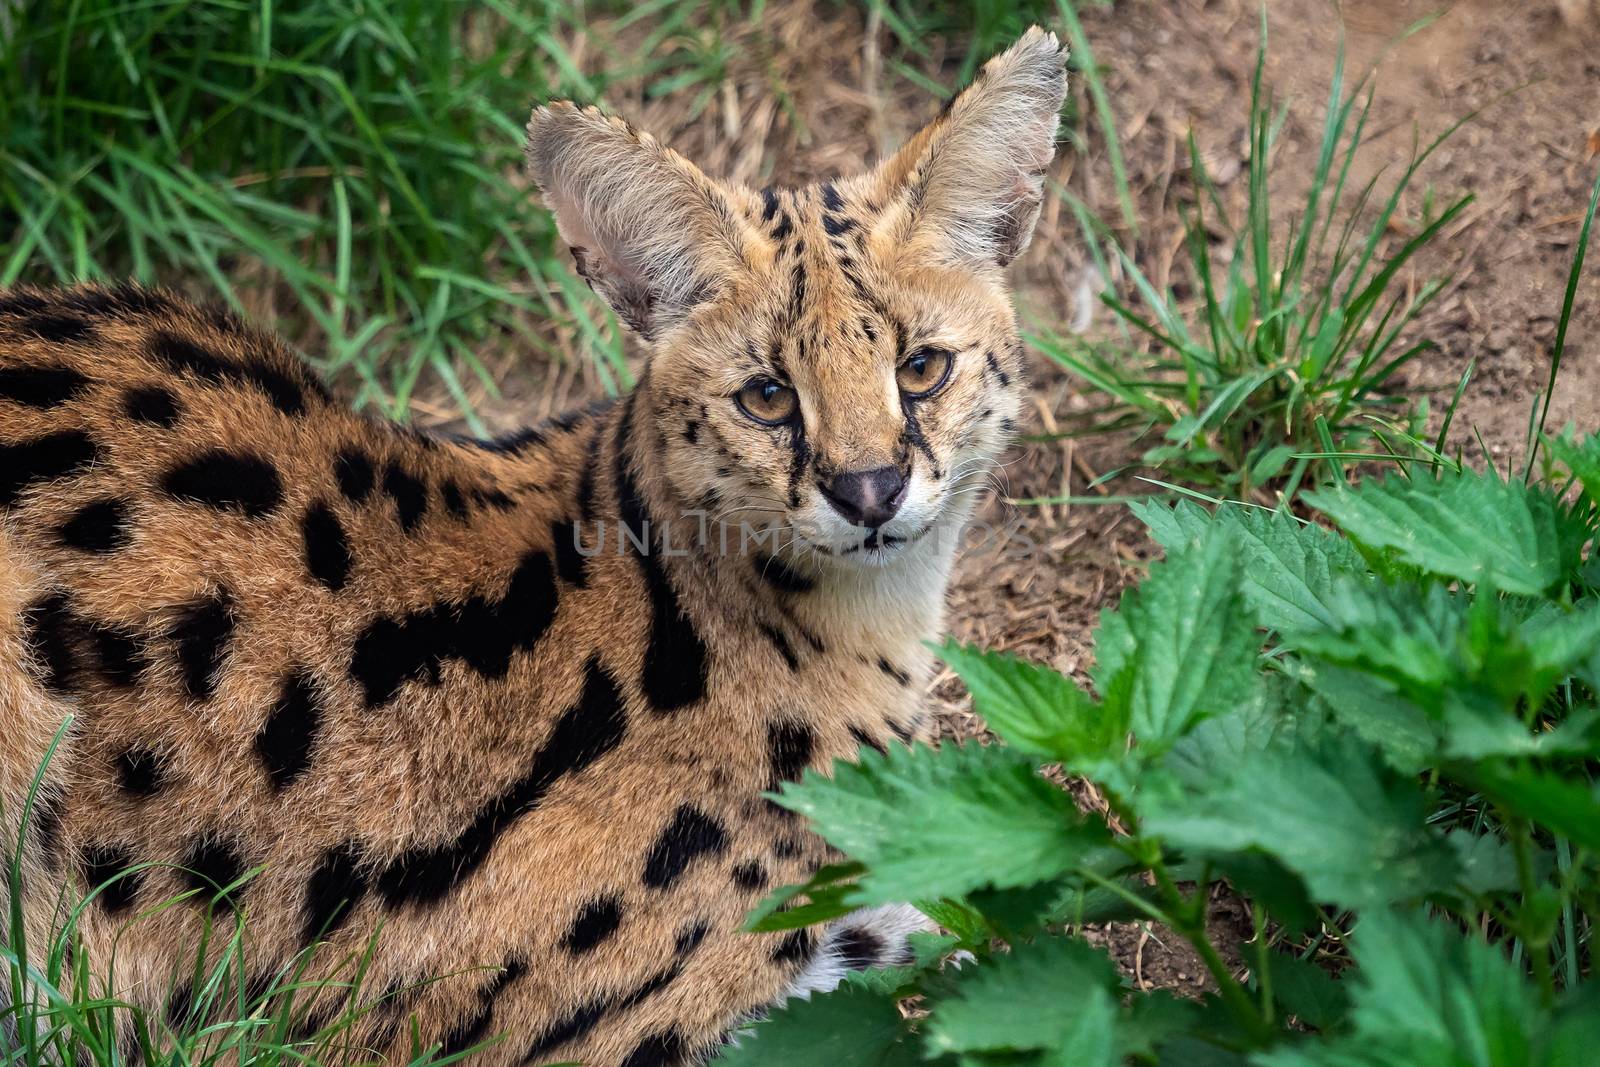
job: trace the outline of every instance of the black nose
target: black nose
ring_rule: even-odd
[[[907,480],[897,467],[887,466],[865,471],[842,473],[820,485],[821,491],[836,511],[853,525],[876,528],[889,521],[899,509],[906,495]]]

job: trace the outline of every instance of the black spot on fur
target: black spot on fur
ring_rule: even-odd
[[[551,559],[543,552],[530,552],[521,559],[503,596],[493,602],[479,594],[461,602],[442,602],[398,618],[378,617],[357,638],[350,665],[350,675],[362,685],[368,707],[376,707],[391,701],[405,681],[422,681],[437,686],[443,661],[457,657],[486,678],[504,677],[515,652],[531,650],[555,618],[558,596]]]
[[[808,958],[813,951],[814,939],[810,931],[806,929],[797,929],[786,935],[772,951],[772,958],[775,962],[791,964]]]
[[[525,775],[480,810],[473,822],[452,841],[433,847],[412,847],[391,863],[379,876],[379,888],[389,906],[433,904],[484,864],[502,833],[519,818],[534,809],[560,777],[580,772],[622,742],[627,726],[622,697],[614,679],[592,657],[585,669],[585,684],[577,701],[562,714]]]
[[[143,872],[129,870],[134,864],[132,852],[126,845],[92,845],[85,848],[83,857],[84,879],[88,892],[100,891],[97,899],[111,914],[126,912],[135,902]]]
[[[133,283],[120,283],[114,286],[84,285],[52,293],[52,297],[64,308],[93,318],[106,317],[119,318],[168,312],[173,309],[173,301],[165,293],[145,289]]]
[[[848,970],[860,970],[875,966],[884,960],[885,948],[883,940],[871,931],[860,927],[853,927],[834,936],[833,945]]]
[[[183,982],[175,987],[168,996],[165,1012],[169,1026],[175,1029],[180,1029],[187,1026],[194,1011],[192,985],[188,982]]]
[[[534,1040],[523,1058],[522,1063],[534,1062],[560,1046],[586,1035],[601,1021],[611,1006],[609,1001],[602,999],[584,1003],[567,1015],[546,1027]]]
[[[386,470],[383,481],[383,490],[394,500],[398,520],[403,530],[408,533],[414,531],[426,514],[428,503],[427,486],[425,482],[409,473],[397,464],[391,464]]]
[[[23,613],[25,643],[40,669],[40,679],[47,688],[59,692],[69,691],[77,668],[77,657],[73,639],[74,619],[69,598],[64,594],[56,594],[32,603]]]
[[[909,685],[911,679],[908,673],[896,667],[884,657],[879,657],[876,664],[882,672],[892,678],[901,686]]]
[[[831,212],[839,210],[845,205],[833,182],[826,182],[821,186],[820,193],[823,206],[826,210]]]
[[[985,353],[985,362],[988,369],[996,376],[1003,387],[1009,387],[1011,383],[1010,377],[1000,366],[994,353],[990,351]]]
[[[189,372],[206,384],[216,386],[233,384],[244,385],[263,393],[277,410],[288,416],[301,416],[306,410],[305,394],[301,384],[285,372],[259,362],[234,360],[220,355],[182,336],[162,330],[153,333],[149,342],[150,355],[176,372]]]
[[[126,688],[135,684],[146,663],[144,650],[136,637],[117,628],[98,623],[84,622],[84,631],[93,649],[102,676],[109,684]]]
[[[683,1037],[675,1028],[648,1035],[639,1043],[622,1063],[621,1067],[678,1067],[683,1061],[687,1044]]]
[[[721,855],[728,847],[728,834],[722,821],[686,803],[678,808],[670,824],[662,831],[647,857],[643,877],[644,885],[656,889],[668,889],[698,857]]]
[[[579,530],[572,521],[563,521],[552,526],[552,540],[557,571],[563,581],[580,588],[587,585],[586,559],[578,546]]]
[[[64,366],[15,366],[0,368],[0,400],[15,402],[32,408],[45,409],[60,405],[80,396],[88,387],[89,379],[77,371]]]
[[[368,881],[362,870],[360,853],[354,841],[348,841],[327,850],[307,883],[303,940],[308,944],[319,938],[327,938],[343,923],[368,891]]]
[[[12,444],[0,444],[0,508],[10,507],[16,503],[23,492],[36,485],[77,474],[100,459],[99,446],[85,433],[76,429],[47,434]]]
[[[474,488],[471,492],[472,499],[482,506],[494,508],[501,511],[511,511],[517,506],[514,499],[502,490]]]
[[[520,455],[545,441],[545,434],[538,428],[531,427],[522,429],[491,439],[471,439],[468,443],[485,451],[510,455]]]
[[[17,289],[9,292],[0,290],[0,315],[27,315],[43,311],[50,307],[50,303],[41,292],[29,289]]]
[[[772,588],[788,593],[802,593],[810,591],[814,587],[814,583],[810,578],[795,571],[774,556],[759,556],[754,559],[754,564],[757,574]]]
[[[255,739],[255,749],[265,768],[274,791],[280,791],[291,785],[310,767],[312,750],[318,737],[324,715],[320,696],[305,671],[296,671],[285,680],[277,700]]]
[[[145,745],[132,745],[116,757],[115,764],[120,786],[125,791],[137,797],[149,797],[158,792],[165,782],[167,776],[161,755],[155,750]]]
[[[773,626],[763,623],[760,627],[763,634],[772,645],[786,664],[791,672],[799,672],[799,660],[789,642],[782,631]]]
[[[699,919],[681,929],[676,936],[674,952],[680,957],[688,956],[702,943],[709,932],[709,924],[707,920]]]
[[[757,860],[750,860],[733,867],[730,873],[733,881],[739,888],[748,892],[754,892],[764,890],[768,884],[769,876],[764,866]]]
[[[352,556],[348,539],[340,522],[327,504],[319,501],[308,508],[302,521],[302,531],[307,567],[312,576],[328,589],[335,592],[341,590],[347,582],[352,564]]]
[[[97,338],[97,332],[91,323],[78,315],[57,313],[41,313],[24,319],[19,325],[22,331],[36,338],[51,343],[93,343]]]
[[[181,862],[183,880],[188,888],[199,891],[197,899],[203,905],[242,877],[246,869],[236,847],[230,843],[216,838],[204,837],[193,842]],[[230,896],[223,896],[219,902],[231,909],[235,906]],[[236,887],[232,893],[241,892]]]
[[[130,538],[127,501],[109,498],[93,502],[81,508],[57,529],[57,538],[65,546],[89,553],[108,553],[125,546]]]
[[[447,479],[441,483],[440,488],[441,499],[446,510],[452,517],[458,520],[466,520],[469,515],[469,509],[460,487],[454,480]]]
[[[910,745],[913,740],[913,734],[906,726],[893,720],[889,720],[888,724],[891,730],[895,735],[903,744]]]
[[[63,805],[60,797],[51,793],[39,793],[28,816],[28,824],[39,849],[45,860],[47,868],[51,874],[60,873],[62,854],[61,825],[63,814]]]
[[[132,686],[145,664],[143,651],[134,637],[112,626],[83,619],[77,615],[69,598],[64,594],[56,594],[32,603],[22,614],[25,644],[41,669],[41,682],[56,692],[70,692],[80,683],[79,672],[89,664],[91,655],[105,681],[118,686]]]
[[[224,590],[213,597],[191,603],[184,610],[179,620],[169,633],[176,646],[176,653],[187,694],[193,699],[201,701],[209,700],[214,694],[218,675],[232,637],[235,623],[231,596]]]
[[[848,218],[830,215],[824,215],[823,220],[824,229],[831,236],[839,236],[849,231],[857,225],[854,220]]]
[[[587,524],[593,519],[595,483],[596,475],[601,463],[600,454],[602,439],[602,432],[597,428],[590,436],[585,447],[584,457],[576,495],[576,502],[580,524]]]
[[[777,193],[772,187],[764,187],[760,192],[763,203],[762,221],[770,223],[779,211],[779,201]]]
[[[346,449],[338,454],[334,461],[334,472],[341,494],[354,504],[361,504],[368,498],[375,484],[375,474],[372,460],[364,453],[356,449]]]
[[[182,415],[182,408],[175,394],[166,388],[158,386],[142,386],[128,389],[123,398],[123,409],[126,415],[133,420],[162,428],[170,428],[176,425]]]
[[[274,466],[259,455],[246,452],[235,453],[213,448],[171,469],[161,479],[162,490],[177,499],[200,504],[219,510],[239,512],[251,518],[262,518],[271,514],[282,502],[283,493],[280,478]]]
[[[588,952],[615,933],[621,923],[623,912],[620,898],[614,895],[592,899],[586,903],[562,939],[561,946],[573,955],[580,955]]]
[[[814,731],[805,723],[792,719],[784,719],[768,724],[768,748],[772,777],[771,790],[775,791],[785,782],[794,782],[800,780],[813,755],[816,740]]]
[[[439,1057],[447,1057],[464,1052],[488,1036],[495,1002],[506,988],[526,973],[526,964],[520,960],[512,960],[495,977],[483,994],[480,1006],[475,1014],[454,1028],[444,1037]]]
[[[691,419],[685,422],[683,430],[683,437],[685,441],[691,445],[697,444],[698,438],[699,424],[697,420]]]
[[[869,747],[875,750],[880,754],[887,754],[887,748],[882,742],[859,727],[853,725],[849,727],[850,736],[861,746]]]
[[[700,701],[704,696],[707,683],[709,651],[694,624],[682,606],[656,552],[653,531],[644,503],[633,477],[627,457],[627,435],[632,413],[631,401],[619,420],[615,462],[615,477],[620,519],[633,537],[646,543],[647,551],[636,553],[652,608],[652,621],[641,681],[647,699],[656,713],[667,714]]]

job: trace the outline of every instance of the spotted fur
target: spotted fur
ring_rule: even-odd
[[[590,108],[542,106],[529,124],[528,163],[587,279],[652,346],[648,367],[634,393],[492,444],[431,437],[356,415],[335,402],[277,338],[164,293],[131,287],[0,291],[0,807],[13,834],[35,767],[71,717],[40,792],[23,854],[24,915],[40,945],[60,891],[101,889],[80,920],[89,965],[119,997],[182,1021],[199,1008],[189,986],[207,912],[224,928],[247,916],[253,988],[312,953],[306,978],[333,976],[381,930],[363,984],[375,1000],[347,1039],[378,1057],[408,1057],[413,1035],[450,1053],[505,1033],[481,1061],[670,1067],[699,1060],[734,1025],[788,995],[828,988],[848,969],[900,961],[919,916],[904,906],[853,915],[822,931],[746,935],[742,920],[770,887],[803,881],[832,856],[824,843],[763,794],[814,769],[927,732],[916,698],[928,679],[955,533],[1017,413],[1023,366],[1004,273],[1033,228],[1063,92],[1063,57],[1053,36],[1032,31],[900,152],[866,175],[809,188],[755,191],[713,181],[654,140]],[[877,529],[850,527],[821,490],[840,474],[894,470],[905,500]],[[753,378],[779,379],[800,398],[788,425],[759,425],[734,400]],[[951,355],[947,385],[915,402],[896,387],[896,366],[924,348]],[[306,1004],[308,1030],[346,1008],[333,985]]]

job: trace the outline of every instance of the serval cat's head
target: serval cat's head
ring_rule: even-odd
[[[752,190],[713,179],[654,139],[597,110],[563,103],[537,108],[528,127],[527,159],[583,276],[652,349],[639,397],[654,421],[663,476],[686,506],[785,529],[791,549],[818,561],[890,563],[931,531],[960,525],[970,497],[1012,432],[1023,391],[1020,341],[1004,268],[1025,249],[1038,216],[1065,88],[1064,54],[1055,37],[1036,28],[988,64],[945,110],[892,157],[860,176],[799,189]]]

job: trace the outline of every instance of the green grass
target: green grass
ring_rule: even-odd
[[[291,312],[281,324],[333,376],[354,378],[357,400],[403,416],[424,375],[435,375],[465,409],[464,373],[494,388],[477,352],[507,338],[537,353],[547,344],[532,326],[544,320],[568,324],[616,383],[625,379],[614,330],[605,330],[593,301],[564,299],[582,291],[554,249],[552,225],[516,177],[523,123],[533,102],[556,96],[591,101],[606,87],[581,75],[562,43],[579,27],[572,5],[534,0],[392,0],[329,0],[293,5],[219,0],[41,0],[23,5],[0,52],[0,284],[134,277],[151,283],[184,281],[238,305],[240,292],[280,289]]]
[[[1418,317],[1443,290],[1448,279],[1434,279],[1412,289],[1405,274],[1419,253],[1436,243],[1472,200],[1467,195],[1436,205],[1431,192],[1415,190],[1417,170],[1465,118],[1426,145],[1414,145],[1409,163],[1383,192],[1384,170],[1357,188],[1350,177],[1364,146],[1371,96],[1370,74],[1346,88],[1342,48],[1335,64],[1313,170],[1304,202],[1284,219],[1273,212],[1272,154],[1287,111],[1273,102],[1262,78],[1267,44],[1265,16],[1249,105],[1243,217],[1232,217],[1191,136],[1187,145],[1193,196],[1185,215],[1185,257],[1177,274],[1191,289],[1188,299],[1160,290],[1092,208],[1062,189],[1104,278],[1126,277],[1129,296],[1108,290],[1102,298],[1121,329],[1111,340],[1043,329],[1031,339],[1038,349],[1080,379],[1096,402],[1068,433],[1131,431],[1140,439],[1156,438],[1140,458],[1166,478],[1241,499],[1271,501],[1341,472],[1363,457],[1415,458],[1428,407],[1394,390],[1395,374],[1435,345],[1413,334]],[[1126,178],[1112,157],[1120,202],[1127,203]],[[1408,217],[1401,209],[1407,194],[1420,203],[1420,216]],[[1110,119],[1102,94],[1094,94],[1103,123]],[[1213,232],[1225,234],[1220,251],[1213,247]]]

